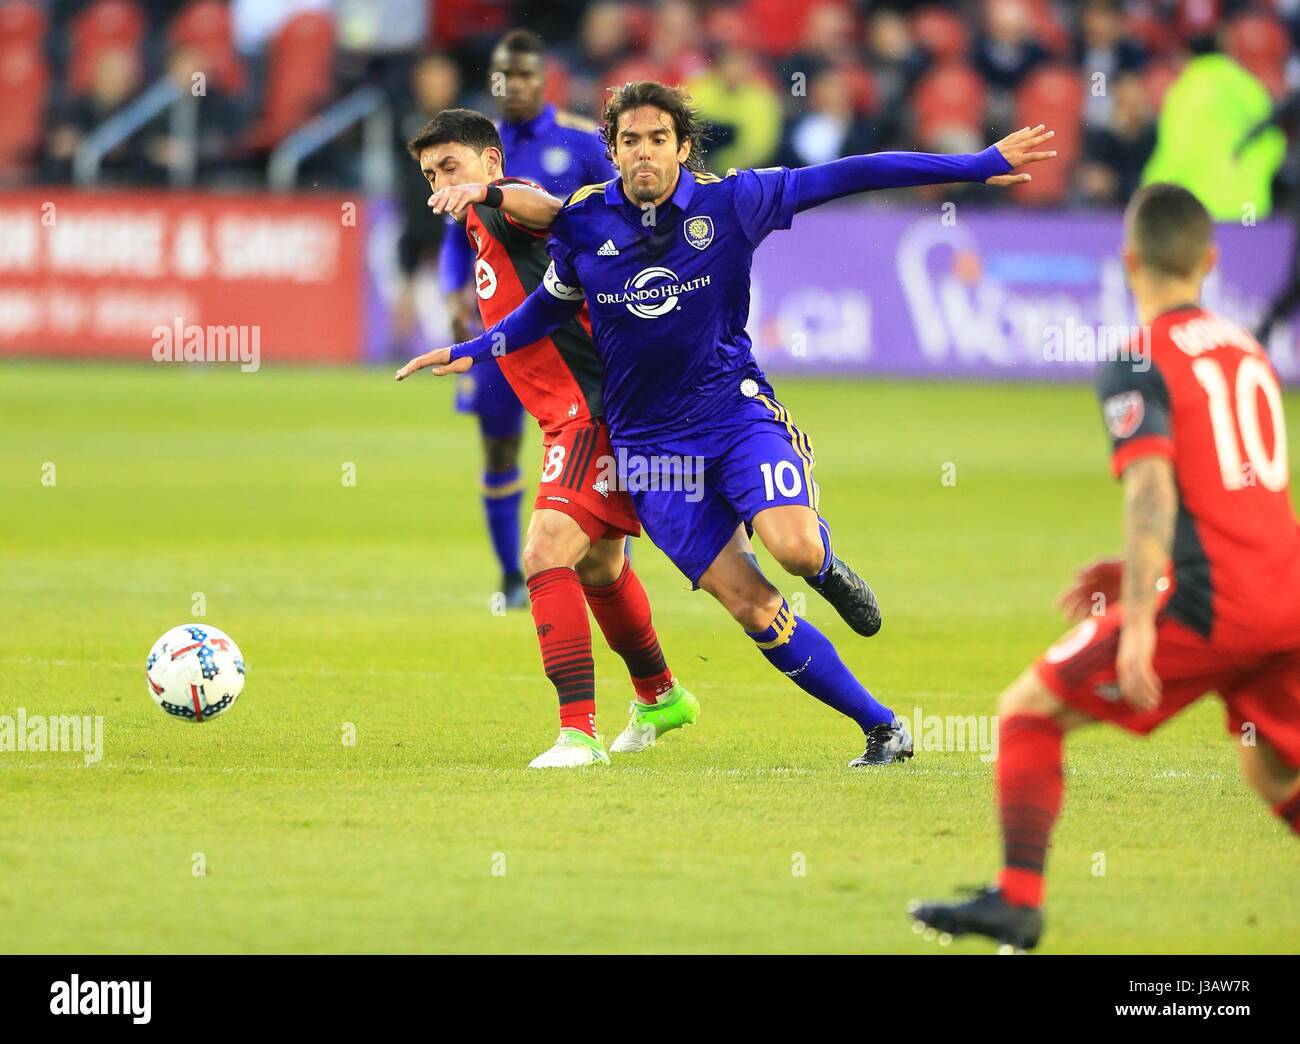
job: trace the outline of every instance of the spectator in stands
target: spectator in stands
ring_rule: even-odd
[[[381,87],[394,107],[404,109],[412,102],[409,90],[413,67],[429,36],[429,0],[333,0],[338,48],[338,75],[344,92],[369,83]]]
[[[841,157],[874,151],[877,147],[875,133],[871,123],[856,111],[851,84],[846,67],[841,66],[826,67],[814,76],[809,88],[806,111],[787,125],[778,163],[785,166],[798,167],[827,162]]]
[[[1080,19],[1080,32],[1075,45],[1075,57],[1087,86],[1085,121],[1093,125],[1105,123],[1109,119],[1116,92],[1111,89],[1113,82],[1122,74],[1141,71],[1146,65],[1148,56],[1142,45],[1125,34],[1122,12],[1116,0],[1087,0],[1082,9]],[[1101,74],[1100,90],[1094,89],[1096,74]]]
[[[782,101],[760,66],[755,53],[742,47],[729,47],[715,59],[712,72],[691,82],[688,86],[702,116],[712,127],[709,162],[713,171],[724,172],[731,167],[750,168],[770,164],[779,146],[782,123]]]
[[[95,65],[91,89],[87,95],[72,98],[60,105],[51,122],[41,173],[43,180],[66,181],[71,179],[73,158],[87,135],[106,120],[123,110],[135,96],[141,84],[141,69],[138,57],[128,49],[116,48],[102,52]],[[104,157],[101,168],[104,179],[130,182],[144,177],[144,163],[136,142],[130,140],[119,145]]]
[[[611,84],[610,72],[631,62],[635,52],[635,43],[628,5],[618,0],[597,0],[585,9],[577,38],[553,48],[552,53],[567,69],[571,75],[569,107],[593,115],[603,106],[605,89]]]
[[[650,32],[650,60],[659,75],[652,77],[671,84],[684,83],[708,71],[707,39],[696,8],[687,0],[666,0],[657,8]],[[613,82],[623,82],[623,78],[617,76]]]
[[[1123,206],[1140,184],[1142,172],[1155,147],[1155,127],[1143,80],[1137,72],[1123,72],[1109,81],[1109,93],[1113,102],[1109,118],[1104,124],[1091,127],[1085,132],[1083,157],[1078,174],[1078,188],[1083,201],[1098,205]]]
[[[197,107],[193,162],[197,171],[209,173],[223,168],[232,157],[232,149],[241,129],[239,102],[223,90],[219,80],[211,74],[207,56],[195,48],[177,47],[168,57],[167,72],[181,92],[191,97]],[[150,168],[149,180],[159,184],[167,182],[173,169],[182,167],[190,162],[188,143],[173,136],[170,113],[163,113],[140,133],[144,157]]]
[[[392,315],[392,338],[395,356],[407,357],[416,331],[415,275],[423,263],[435,263],[447,223],[432,215],[427,206],[430,189],[418,166],[409,162],[399,162],[396,166],[402,211],[398,250],[400,281]],[[398,141],[394,144],[404,152],[404,143],[412,138],[439,112],[456,105],[461,86],[459,68],[448,57],[435,53],[422,57],[412,70],[411,89],[415,104],[407,116],[399,122]]]
[[[1004,91],[1012,91],[1021,84],[1030,71],[1046,59],[1049,53],[1033,37],[1030,16],[1024,0],[991,0],[986,10],[984,30],[975,43],[974,66],[991,88]]]
[[[874,78],[877,95],[876,119],[879,149],[902,148],[903,122],[908,96],[927,66],[927,57],[922,49],[916,45],[906,21],[899,12],[883,7],[873,14],[867,30],[867,67]]]
[[[852,13],[844,6],[834,0],[826,0],[809,10],[804,26],[804,31],[799,49],[782,63],[782,89],[788,92],[795,77],[801,75],[805,83],[825,67],[857,61],[855,24]]]
[[[561,50],[574,66],[585,65],[597,75],[630,57],[635,48],[627,4],[616,0],[598,0],[587,8],[582,23],[578,49]]]

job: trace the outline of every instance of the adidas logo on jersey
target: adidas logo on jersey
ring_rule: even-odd
[[[607,239],[603,245],[597,251],[597,256],[616,256],[620,253],[613,243],[611,239]]]
[[[592,489],[604,498],[608,499],[609,493],[609,484],[607,479],[601,479],[593,483]]]

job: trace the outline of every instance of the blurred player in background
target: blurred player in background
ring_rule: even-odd
[[[499,100],[502,119],[497,126],[514,176],[530,179],[562,199],[584,184],[610,177],[612,170],[593,121],[562,112],[544,101],[545,53],[540,39],[525,30],[517,28],[504,36],[491,54],[489,92]],[[520,508],[524,487],[519,465],[524,408],[493,360],[458,380],[456,408],[478,416],[484,451],[482,491],[489,533],[503,573],[502,586],[508,608],[525,608],[529,601],[519,560]],[[471,335],[473,254],[463,233],[444,235],[439,262],[441,284],[448,297],[448,317],[455,340],[465,340]]]
[[[1290,499],[1287,441],[1279,382],[1261,347],[1243,327],[1199,307],[1202,283],[1217,259],[1210,214],[1188,189],[1155,183],[1139,191],[1127,211],[1123,264],[1148,344],[1136,358],[1102,363],[1096,381],[1113,447],[1112,469],[1124,482],[1125,557],[1087,566],[1061,600],[1065,611],[1083,622],[1049,650],[1001,696],[997,789],[1005,862],[998,883],[961,902],[913,906],[917,928],[949,936],[978,933],[1013,949],[1030,949],[1040,939],[1044,866],[1050,835],[1062,802],[1062,736],[1078,726],[1102,720],[1145,735],[1212,690],[1226,704],[1228,732],[1240,743],[1241,773],[1280,818],[1300,834],[1300,532]],[[1099,593],[1109,610],[1088,616]]]
[[[702,125],[687,92],[651,80],[612,88],[602,132],[620,177],[575,192],[551,224],[551,265],[541,286],[516,310],[471,342],[424,354],[407,366],[456,373],[544,336],[587,308],[605,376],[605,413],[619,458],[651,472],[648,484],[620,475],[651,538],[693,584],[714,596],[739,623],[767,662],[817,699],[854,721],[865,735],[865,750],[851,766],[888,765],[913,756],[912,740],[903,722],[853,675],[828,638],[806,619],[796,617],[778,589],[760,572],[750,538],[754,532],[786,571],[806,580],[859,635],[872,636],[882,626],[879,607],[870,586],[832,550],[830,528],[821,516],[811,443],[779,401],[754,358],[747,332],[753,252],[771,232],[791,226],[795,213],[868,189],[961,181],[1009,186],[1030,179],[1015,167],[1053,157],[1054,151],[1037,151],[1054,132],[1025,127],[978,154],[879,153],[794,169],[775,167],[716,176],[703,170]],[[630,740],[645,713],[639,707],[620,740]]]
[[[613,456],[603,420],[603,376],[585,312],[529,347],[501,358],[499,372],[542,428],[544,462],[523,559],[544,669],[557,691],[562,729],[554,746],[530,763],[539,768],[608,764],[608,755],[594,728],[595,698],[591,632],[587,612],[589,606],[611,649],[625,658],[636,694],[634,703],[657,727],[650,737],[696,721],[699,703],[674,678],[665,661],[651,619],[650,602],[624,551],[625,540],[641,532],[629,494],[609,487],[604,472]],[[434,191],[428,206],[464,225],[463,236],[474,245],[477,295],[484,325],[507,316],[540,283],[548,265],[545,230],[561,203],[527,180],[504,176],[505,151],[496,127],[484,114],[455,108],[441,113],[414,137],[408,147]],[[399,381],[416,368],[407,366],[397,374]]]
[[[398,195],[402,207],[401,230],[398,240],[398,286],[391,314],[391,336],[394,347],[404,349],[413,343],[418,329],[416,275],[423,264],[437,261],[445,237],[456,232],[453,226],[440,221],[430,222],[428,184],[415,166],[403,163],[396,168]],[[460,91],[460,74],[457,64],[444,54],[430,53],[416,61],[411,74],[411,90],[415,105],[399,124],[402,148],[438,113],[454,106]]]

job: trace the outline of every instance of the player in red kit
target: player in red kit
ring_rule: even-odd
[[[1225,704],[1228,733],[1239,746],[1242,774],[1279,817],[1300,835],[1300,532],[1290,499],[1286,431],[1278,380],[1260,345],[1243,327],[1198,306],[1202,282],[1217,260],[1209,215],[1197,199],[1182,187],[1154,183],[1137,192],[1126,213],[1124,263],[1144,334],[1127,356],[1101,364],[1096,382],[1112,446],[1112,470],[1124,483],[1125,558],[1087,566],[1062,598],[1062,608],[1080,622],[1002,694],[996,781],[1005,863],[997,884],[962,902],[913,905],[916,930],[941,937],[980,934],[1013,949],[1031,949],[1040,939],[1044,860],[1062,797],[1062,738],[1069,730],[1099,720],[1145,735],[1206,694],[1215,691]]]
[[[662,732],[696,721],[698,701],[673,678],[659,645],[645,592],[625,555],[625,538],[641,533],[630,495],[619,488],[607,428],[602,419],[603,374],[585,313],[525,349],[500,357],[501,370],[527,411],[537,419],[543,435],[543,469],[522,559],[545,672],[557,690],[562,730],[554,746],[532,761],[531,767],[576,767],[610,761],[595,728],[594,669],[588,606],[610,646],[626,660],[638,701],[658,725],[643,739],[648,746]],[[458,109],[441,112],[407,145],[434,190],[429,202],[434,213],[448,213],[463,225],[475,254],[474,279],[482,320],[489,327],[516,308],[539,285],[549,265],[545,230],[561,203],[532,182],[504,177],[504,148],[494,123],[477,111]],[[414,360],[396,373],[399,381],[420,368]]]

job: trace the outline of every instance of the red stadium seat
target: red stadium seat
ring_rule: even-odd
[[[1285,68],[1289,50],[1289,40],[1284,26],[1272,16],[1261,13],[1246,13],[1233,20],[1227,31],[1227,52],[1244,67],[1260,79],[1275,98],[1284,93],[1286,85]]]
[[[304,12],[289,19],[277,33],[270,47],[263,113],[261,119],[248,133],[246,144],[255,151],[268,149],[315,115],[329,99],[333,91],[334,73],[334,28],[330,15],[318,12]]]
[[[552,56],[547,56],[546,63],[544,95],[545,101],[561,109],[569,109],[572,105],[572,88],[571,75],[567,65],[561,60]]]
[[[41,146],[49,77],[39,41],[34,45],[26,41],[0,40],[0,94],[5,100],[0,109],[0,179],[16,178],[29,170]]]
[[[803,41],[805,29],[811,9],[824,3],[838,3],[842,6],[849,6],[841,0],[743,0],[738,6],[748,24],[754,29],[754,44],[767,54],[782,57],[796,52]]]
[[[724,47],[731,46],[749,48],[755,48],[758,42],[756,29],[745,19],[740,9],[730,7],[711,7],[705,15],[705,33],[709,39]]]
[[[944,132],[956,129],[969,131],[979,136],[984,121],[985,87],[983,80],[965,63],[951,60],[925,75],[916,87],[912,101],[917,137],[922,145],[932,145]]]
[[[939,62],[955,61],[966,58],[969,45],[967,30],[965,24],[957,14],[940,7],[926,7],[920,9],[912,16],[911,23],[912,32],[919,45]]]
[[[15,0],[0,4],[0,47],[40,47],[46,30],[47,20],[44,11],[34,0]]]
[[[167,34],[172,45],[192,48],[203,53],[216,84],[227,93],[238,94],[243,90],[246,80],[245,71],[238,57],[234,46],[228,5],[220,0],[193,0],[173,21]]]
[[[1180,41],[1176,31],[1171,23],[1146,10],[1138,10],[1126,15],[1124,22],[1124,33],[1141,45],[1153,56],[1158,59],[1164,56],[1174,57],[1180,49]]]
[[[510,27],[510,7],[496,0],[437,0],[431,7],[433,22],[432,41],[438,50],[455,49],[460,45],[477,37],[501,35]]]
[[[1070,61],[1073,42],[1070,33],[1062,23],[1053,9],[1047,3],[1035,2],[1029,4],[1030,21],[1034,34],[1039,41],[1054,58]]]
[[[653,35],[653,26],[654,16],[653,12],[649,7],[642,5],[637,5],[626,8],[626,16],[630,40],[636,50],[641,50],[649,46]]]
[[[857,112],[864,114],[874,112],[878,107],[880,98],[879,89],[875,79],[869,70],[860,66],[848,65],[843,70],[848,78],[851,87],[854,106]]]
[[[1035,165],[1027,171],[1033,176],[1030,182],[1014,187],[1017,202],[1033,204],[1055,204],[1065,201],[1081,150],[1081,124],[1084,99],[1084,90],[1080,72],[1072,67],[1053,65],[1044,67],[1033,73],[1017,91],[1015,99],[1017,126],[1030,126],[1042,123],[1055,132],[1055,136],[1046,147],[1056,150],[1058,154],[1054,159]]]
[[[69,73],[69,87],[73,94],[84,94],[89,90],[99,58],[107,51],[125,49],[138,53],[145,35],[146,20],[139,6],[131,0],[95,0],[75,21],[72,28]]]
[[[1152,64],[1144,74],[1144,86],[1153,112],[1159,113],[1163,100],[1164,94],[1179,75],[1181,67],[1180,63],[1171,60]]]

